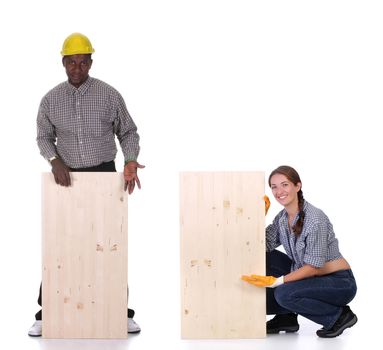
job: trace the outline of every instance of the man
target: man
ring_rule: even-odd
[[[124,100],[117,90],[105,83],[89,76],[94,50],[90,41],[85,35],[78,33],[73,33],[64,41],[61,53],[63,57],[62,60],[68,79],[51,90],[43,97],[39,108],[37,120],[37,142],[41,155],[50,162],[56,183],[62,186],[71,186],[70,171],[80,171],[115,172],[115,158],[117,151],[115,140],[115,135],[119,141],[125,160],[124,172],[125,188],[131,195],[136,185],[141,188],[137,170],[145,167],[137,162],[139,151],[139,137],[136,126],[127,110]],[[36,315],[36,321],[29,331],[29,336],[42,336],[42,314],[41,309]],[[128,309],[128,333],[136,333],[140,331],[140,327],[133,321],[134,310]],[[38,302],[41,307],[41,286]]]

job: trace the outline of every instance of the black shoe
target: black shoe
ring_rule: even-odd
[[[331,329],[327,330],[323,328],[317,331],[316,333],[319,337],[324,338],[333,338],[342,334],[345,329],[351,327],[357,323],[357,316],[353,313],[349,307],[350,306],[344,306],[342,312],[340,316]]]
[[[297,317],[298,315],[294,313],[289,313],[287,314],[283,314],[277,315],[266,323],[267,329],[267,334],[276,334],[282,331],[284,331],[287,333],[297,332],[299,329],[299,325],[297,321]]]

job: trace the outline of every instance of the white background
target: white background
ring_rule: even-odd
[[[0,254],[1,292],[0,304],[2,337],[9,348],[33,347],[46,349],[57,348],[58,344],[28,338],[25,333],[33,322],[40,279],[40,173],[51,169],[40,155],[35,141],[36,133],[35,120],[40,99],[48,90],[66,79],[60,56],[61,45],[66,36],[76,31],[87,34],[96,50],[91,75],[109,83],[121,92],[141,134],[141,152],[139,161],[147,167],[139,173],[143,187],[130,197],[129,264],[130,303],[144,332],[125,343],[113,344],[114,348],[147,348],[150,343],[164,348],[171,344],[189,349],[220,348],[228,349],[239,344],[233,342],[180,342],[179,337],[179,266],[178,173],[185,170],[263,170],[267,174],[282,163],[294,166],[301,175],[305,198],[328,214],[334,226],[343,254],[352,266],[357,279],[359,291],[351,306],[359,317],[359,323],[342,337],[329,343],[319,343],[314,331],[319,326],[303,322],[298,339],[307,339],[306,345],[352,347],[364,343],[366,336],[379,336],[370,332],[382,309],[377,283],[381,278],[381,249],[382,244],[381,203],[383,196],[381,178],[381,128],[377,126],[382,116],[383,70],[383,3],[379,1],[340,1],[160,0],[61,1],[43,0],[14,0],[3,3],[0,14],[1,122],[2,245]],[[242,342],[242,348],[277,346],[284,335],[273,340],[269,337],[260,343]],[[281,207],[273,200],[267,220],[271,220]],[[121,171],[123,160],[119,154],[118,165]],[[294,340],[295,348],[302,343]],[[90,349],[96,343],[86,343]]]

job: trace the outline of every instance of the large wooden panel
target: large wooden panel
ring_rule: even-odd
[[[241,275],[255,273],[261,275],[265,273],[265,225],[264,221],[265,209],[263,198],[264,194],[264,172],[186,172],[180,174],[180,213],[181,235],[181,326],[182,338],[260,338],[266,335],[265,289],[255,287],[240,280]]]
[[[55,184],[52,174],[45,172],[42,176],[42,239],[43,283],[43,338],[127,338],[127,196],[123,189],[123,176],[119,173],[71,173],[72,186],[67,188]]]

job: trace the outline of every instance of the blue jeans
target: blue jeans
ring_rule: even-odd
[[[357,289],[355,279],[351,270],[341,270],[327,275],[312,277],[297,281],[286,283],[274,289],[268,287],[266,296],[267,302],[267,314],[282,314],[292,312],[296,313],[305,317],[316,323],[320,324],[326,329],[330,329],[339,317],[342,311],[342,307],[347,305],[355,296]],[[266,253],[266,274],[277,277],[284,275],[290,272],[291,262],[287,255],[275,249],[274,251]]]

